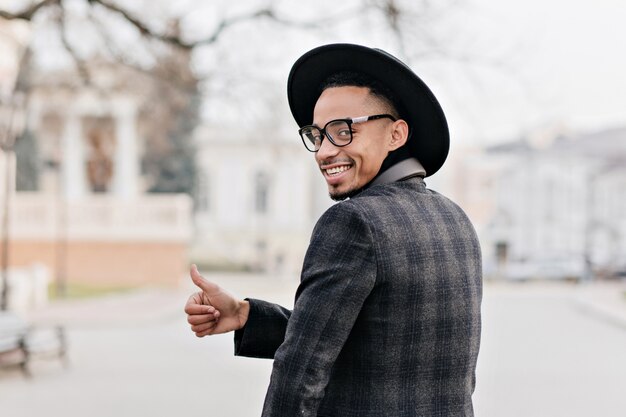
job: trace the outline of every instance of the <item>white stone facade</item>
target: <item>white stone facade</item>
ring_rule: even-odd
[[[192,232],[192,201],[187,194],[149,194],[145,192],[141,170],[144,141],[139,132],[139,110],[142,98],[140,94],[132,94],[122,89],[103,91],[91,87],[65,88],[63,83],[49,82],[31,90],[27,109],[27,129],[35,139],[39,166],[39,186],[37,191],[15,191],[15,157],[9,153],[11,194],[8,225],[10,256],[9,262],[11,267],[27,267],[32,264],[44,264],[54,279],[102,285],[176,284],[186,275],[188,267],[187,250]],[[4,191],[5,156],[0,154],[0,178]]]
[[[464,162],[466,186],[471,189],[471,183],[486,175],[491,188],[479,189],[475,185],[470,199],[461,199],[460,203],[466,207],[477,224],[484,253],[486,275],[513,278],[589,278],[613,277],[626,272],[626,146],[626,129],[613,129],[595,133],[556,138],[551,144],[538,147],[524,141],[497,146],[471,156]],[[476,200],[483,200],[483,204],[477,205]]]
[[[87,88],[70,95],[62,91],[35,93],[31,99],[28,124],[30,129],[40,134],[40,143],[44,158],[55,159],[61,170],[61,181],[64,196],[71,200],[79,199],[91,194],[88,179],[89,142],[84,121],[91,119],[105,118],[109,120],[113,130],[109,153],[112,165],[112,177],[110,181],[110,194],[123,199],[137,197],[142,191],[140,185],[140,161],[142,141],[137,132],[137,112],[138,106],[137,97],[133,98],[122,93],[113,94],[103,97]],[[56,175],[58,173],[43,172],[44,176]],[[56,125],[57,129],[48,129],[50,124]],[[43,178],[45,184],[50,184],[49,180]]]
[[[195,217],[194,258],[209,265],[265,271],[269,273],[295,275],[299,272],[312,228],[323,211],[332,204],[323,179],[316,167],[313,154],[307,151],[302,145],[295,129],[291,138],[275,137],[275,132],[245,131],[233,127],[218,129],[198,129],[198,167],[201,180]]]

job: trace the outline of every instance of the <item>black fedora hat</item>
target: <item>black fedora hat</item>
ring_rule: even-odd
[[[300,127],[311,124],[315,105],[321,93],[321,85],[330,76],[339,72],[348,71],[366,74],[384,85],[395,94],[400,115],[409,125],[410,135],[407,145],[412,155],[417,158],[424,167],[428,176],[433,175],[443,164],[449,151],[449,132],[445,116],[441,107],[434,95],[422,80],[405,64],[385,51],[354,44],[330,44],[315,48],[301,56],[292,67],[288,79],[288,101],[295,120]]]

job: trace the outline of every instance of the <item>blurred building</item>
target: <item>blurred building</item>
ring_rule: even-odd
[[[262,128],[251,130],[236,126],[221,127],[201,127],[197,133],[199,175],[192,256],[195,261],[210,268],[261,271],[272,274],[298,276],[313,226],[323,211],[332,204],[324,181],[315,165],[313,155],[304,149],[295,131],[288,133]]]
[[[612,277],[626,272],[626,153],[626,128],[606,130],[592,133],[559,135],[552,132],[490,147],[482,151],[466,154],[461,166],[458,186],[463,190],[460,202],[466,208],[477,225],[484,251],[486,275],[513,278],[571,278]]]
[[[188,245],[191,235],[192,206],[190,197],[182,194],[148,194],[141,163],[147,140],[140,126],[151,123],[149,114],[142,112],[146,99],[141,90],[142,80],[122,67],[108,66],[92,61],[91,75],[99,82],[85,85],[71,71],[30,75],[29,102],[25,110],[27,119],[26,128],[16,144],[18,159],[11,174],[10,239],[10,264],[15,267],[36,264],[45,265],[57,281],[103,285],[174,284],[186,274]]]

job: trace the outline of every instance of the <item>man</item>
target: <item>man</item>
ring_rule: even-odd
[[[331,44],[309,51],[294,64],[288,82],[288,101],[305,145],[314,155],[333,199],[345,200],[327,210],[315,226],[304,262],[293,311],[261,300],[238,300],[202,277],[192,266],[191,277],[201,291],[191,296],[185,308],[192,330],[199,336],[235,331],[235,355],[275,358],[262,416],[473,416],[472,400],[480,335],[481,261],[479,244],[472,226],[460,208],[443,196],[426,188],[422,177],[434,174],[446,160],[449,143],[448,128],[442,111],[433,94],[407,66],[383,51],[350,44]]]

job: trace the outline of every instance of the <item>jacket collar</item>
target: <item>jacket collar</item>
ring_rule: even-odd
[[[369,184],[367,188],[371,186],[399,181],[414,177],[425,177],[426,171],[420,162],[415,158],[409,158],[401,161],[390,167],[378,176]]]

